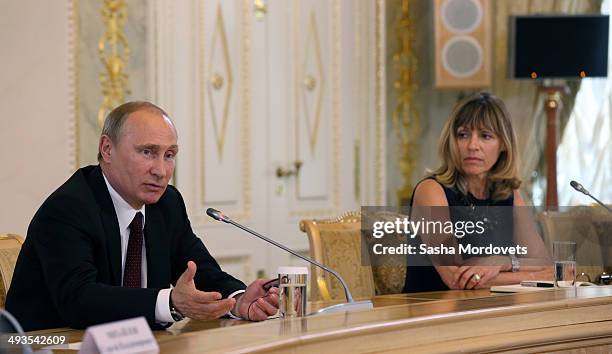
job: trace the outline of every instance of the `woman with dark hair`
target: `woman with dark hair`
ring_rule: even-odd
[[[413,221],[435,213],[440,220],[440,209],[444,210],[442,217],[454,223],[468,219],[479,219],[482,223],[484,232],[476,237],[463,237],[457,234],[419,235],[415,240],[427,244],[451,244],[456,250],[458,245],[484,246],[491,244],[505,248],[528,250],[527,254],[457,254],[451,257],[427,256],[409,258],[404,292],[434,291],[438,290],[487,288],[493,285],[514,284],[527,279],[552,279],[552,264],[543,242],[533,227],[532,221],[520,207],[526,205],[518,191],[521,182],[518,176],[516,139],[507,110],[502,100],[486,92],[480,92],[463,100],[456,105],[442,132],[439,144],[439,153],[442,163],[432,174],[417,184],[411,202]]]

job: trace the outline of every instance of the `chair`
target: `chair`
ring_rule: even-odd
[[[596,281],[596,277],[605,270],[609,272],[608,267],[612,266],[609,260],[612,255],[612,216],[604,209],[598,206],[578,206],[562,211],[543,211],[538,216],[538,220],[542,228],[545,244],[552,253],[552,242],[557,241],[563,241],[568,240],[575,241],[577,246],[576,257],[578,265],[577,274],[583,273],[588,274],[592,282]]]
[[[384,258],[380,264],[369,266],[371,256],[369,252],[362,255],[362,248],[369,243],[361,238],[361,227],[362,215],[357,212],[349,212],[342,216],[334,219],[320,220],[301,220],[300,229],[308,235],[310,247],[310,256],[317,261],[334,269],[340,273],[347,283],[354,298],[367,298],[378,295],[401,293],[403,289],[406,275],[406,265],[390,257]],[[332,275],[325,272],[317,267],[313,267],[311,274],[311,300],[344,300],[345,296],[340,282]],[[378,213],[375,217],[381,217]]]
[[[407,257],[401,255],[389,256],[391,255],[377,256],[372,254],[372,244],[378,240],[371,237],[366,237],[366,243],[368,247],[372,268],[376,295],[395,294],[402,293],[406,280],[406,265]],[[372,212],[364,213],[361,220],[370,226],[374,221],[389,221],[394,222],[398,218],[402,219],[408,216],[395,211],[378,210]]]
[[[354,298],[369,298],[375,295],[372,267],[362,265],[361,254],[361,215],[357,213],[348,213],[338,218],[323,220],[301,220],[300,225],[300,230],[306,233],[309,239],[310,251],[310,256],[315,260],[337,271],[345,280]],[[341,283],[332,275],[317,267],[312,266],[310,280],[311,294],[311,300],[345,300],[345,295]]]
[[[13,234],[0,234],[0,307],[4,308],[7,293],[10,286],[16,262],[24,240],[21,236]]]

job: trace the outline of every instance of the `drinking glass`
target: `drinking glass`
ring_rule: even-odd
[[[307,282],[308,268],[304,267],[278,267],[279,285],[279,317],[283,318],[294,317],[301,317],[306,315],[307,293]]]
[[[554,277],[554,285],[558,288],[570,288],[576,286],[576,243],[572,241],[555,241],[553,244]]]

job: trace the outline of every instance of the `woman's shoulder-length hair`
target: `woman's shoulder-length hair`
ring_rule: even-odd
[[[438,182],[450,188],[456,188],[467,195],[467,186],[461,166],[461,161],[456,138],[459,127],[464,127],[470,129],[480,129],[485,128],[495,133],[500,140],[502,149],[497,161],[487,175],[487,183],[493,200],[501,200],[509,198],[521,183],[518,173],[518,158],[515,134],[512,127],[509,114],[502,100],[486,92],[480,92],[464,99],[455,106],[443,129],[438,146],[438,153],[442,162],[441,166],[432,173]]]

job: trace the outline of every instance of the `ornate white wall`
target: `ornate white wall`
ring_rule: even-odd
[[[0,232],[12,232],[24,235],[31,217],[44,199],[71,174],[75,165],[74,132],[75,102],[74,52],[75,27],[71,1],[48,1],[24,0],[20,1],[1,1],[0,6],[0,39],[3,49],[0,59],[0,155],[0,196],[2,206],[0,210]]]
[[[363,205],[385,204],[385,137],[384,0],[267,0],[267,13],[259,18],[250,0],[143,0],[127,2],[128,20],[124,28],[131,54],[126,69],[129,79],[127,99],[150,99],[170,113],[177,127],[181,149],[174,181],[185,197],[192,226],[227,270],[248,281],[261,269],[271,274],[277,265],[286,265],[296,261],[272,247],[226,226],[213,223],[204,213],[208,206],[225,210],[230,216],[304,253],[308,251],[307,237],[297,229],[300,218],[331,217]],[[4,197],[0,221],[0,233],[11,232],[25,235],[28,224],[41,202],[79,166],[94,163],[99,131],[97,115],[102,96],[99,86],[100,63],[97,43],[104,29],[100,14],[104,1],[70,0],[47,2],[29,0],[0,2],[1,38],[4,50],[0,67],[0,110],[2,114],[0,194]],[[276,167],[290,167],[298,159],[304,162],[300,178],[277,178]],[[218,86],[213,79],[217,73],[225,82]],[[226,131],[221,135],[222,121],[228,120]],[[231,69],[231,87],[225,65]],[[228,114],[222,110],[228,96]]]

